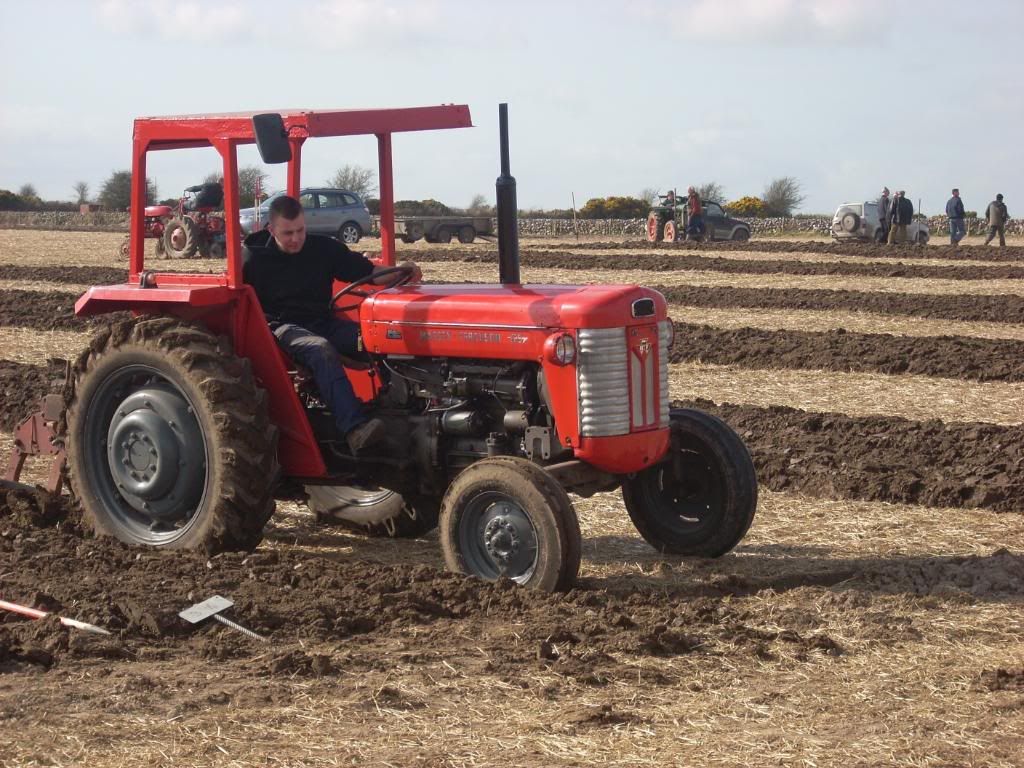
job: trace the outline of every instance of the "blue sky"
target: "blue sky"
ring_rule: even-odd
[[[72,199],[74,182],[86,181],[95,193],[112,171],[129,168],[132,119],[137,116],[300,107],[343,108],[468,103],[477,128],[400,136],[394,140],[396,196],[465,205],[478,192],[492,199],[498,170],[497,103],[510,103],[511,160],[521,207],[565,207],[595,197],[717,180],[729,199],[760,193],[771,178],[792,174],[802,182],[806,211],[830,212],[839,201],[875,198],[883,185],[903,189],[929,213],[940,212],[952,186],[960,186],[968,209],[981,208],[1001,191],[1012,214],[1024,208],[1024,106],[1019,79],[1024,70],[1024,3],[1010,0],[981,3],[860,0],[692,0],[493,3],[449,0],[174,1],[51,2],[0,3],[4,75],[0,84],[0,190],[31,183],[46,199]],[[304,149],[303,183],[322,184],[345,163],[376,168],[376,141],[361,138],[312,141]],[[161,197],[172,197],[219,166],[214,150],[157,153],[149,167]],[[272,187],[284,185],[280,169],[273,169]],[[259,162],[251,149],[240,164]]]

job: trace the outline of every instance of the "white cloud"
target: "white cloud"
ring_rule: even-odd
[[[887,27],[886,5],[880,0],[771,0],[693,0],[678,11],[673,21],[673,30],[677,35],[696,42],[813,46],[842,44],[847,45],[873,44],[884,37]]]
[[[398,39],[408,42],[420,39],[436,41],[441,33],[441,11],[438,3],[428,0],[386,0],[380,3],[369,0],[325,0],[316,5],[310,12],[299,15],[297,21],[304,35],[321,47],[331,49],[354,47],[365,48],[384,41],[392,42]]]
[[[235,41],[263,23],[262,15],[257,6],[240,3],[166,2],[150,0],[104,0],[98,7],[100,21],[114,32],[135,37],[157,36],[168,41],[180,43],[194,42],[199,43]]]

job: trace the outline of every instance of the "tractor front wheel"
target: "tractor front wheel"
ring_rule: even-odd
[[[200,235],[194,222],[191,218],[187,217],[176,217],[169,220],[165,228],[163,237],[165,250],[169,258],[191,258],[198,252]]]
[[[396,492],[376,487],[338,486],[309,485],[304,488],[309,497],[308,504],[320,522],[339,526],[371,537],[384,538],[416,538],[422,536],[436,528],[438,524],[438,502],[428,499],[408,500]]]
[[[675,242],[677,238],[677,228],[675,222],[670,220],[664,224],[663,231],[663,237],[665,242]]]
[[[278,478],[277,431],[269,420],[265,390],[257,388],[248,360],[236,357],[227,341],[175,318],[142,318],[117,323],[97,335],[77,362],[68,401],[67,442],[70,485],[82,508],[84,521],[99,534],[110,535],[128,543],[170,548],[197,548],[212,552],[254,549],[274,508],[273,491]]]
[[[660,463],[625,481],[622,487],[625,506],[635,526],[644,539],[659,551],[671,554],[717,557],[731,550],[742,539],[752,522],[757,503],[757,478],[750,455],[740,437],[723,421],[709,414],[690,408],[670,411],[671,447],[668,456]]]
[[[493,457],[479,460],[457,476],[445,495],[440,515],[440,539],[446,563],[451,570],[490,580],[506,577],[521,585],[547,591],[559,591],[569,589],[577,578],[581,557],[581,535],[578,520],[566,492],[546,471],[526,460],[515,457]]]

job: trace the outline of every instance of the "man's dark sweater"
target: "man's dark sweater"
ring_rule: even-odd
[[[269,231],[259,231],[245,238],[243,249],[243,280],[254,288],[269,322],[310,323],[330,317],[329,306],[334,279],[350,282],[369,275],[373,272],[374,265],[361,254],[350,251],[344,244],[326,236],[308,235],[301,251],[293,255],[281,252]]]

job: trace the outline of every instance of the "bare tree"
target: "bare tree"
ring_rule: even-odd
[[[490,215],[494,212],[494,207],[488,202],[488,198],[482,194],[475,194],[471,200],[466,210],[468,214],[477,216]]]
[[[642,200],[649,205],[657,204],[660,192],[655,188],[643,188],[638,195],[638,199]]]
[[[26,199],[33,198],[39,198],[35,186],[29,183],[26,183],[19,188],[18,193],[19,196]]]
[[[772,180],[765,188],[762,197],[766,216],[791,216],[806,197],[801,193],[801,185],[797,179],[788,176]]]
[[[88,202],[89,194],[89,185],[83,181],[78,181],[73,185],[73,189],[76,196],[76,202],[79,204],[83,204]]]
[[[265,182],[269,175],[258,166],[247,166],[238,169],[239,207],[250,207],[256,205],[255,199],[258,186],[262,199],[266,198],[267,191]],[[223,175],[219,172],[213,172],[204,177],[204,183],[218,183],[223,184]]]
[[[345,165],[338,169],[332,178],[327,181],[327,185],[331,187],[345,189],[355,193],[364,199],[375,194],[378,186],[374,183],[375,173],[372,169],[354,165]]]
[[[710,181],[695,187],[699,196],[702,201],[725,202],[725,193],[722,185],[714,181]]]

